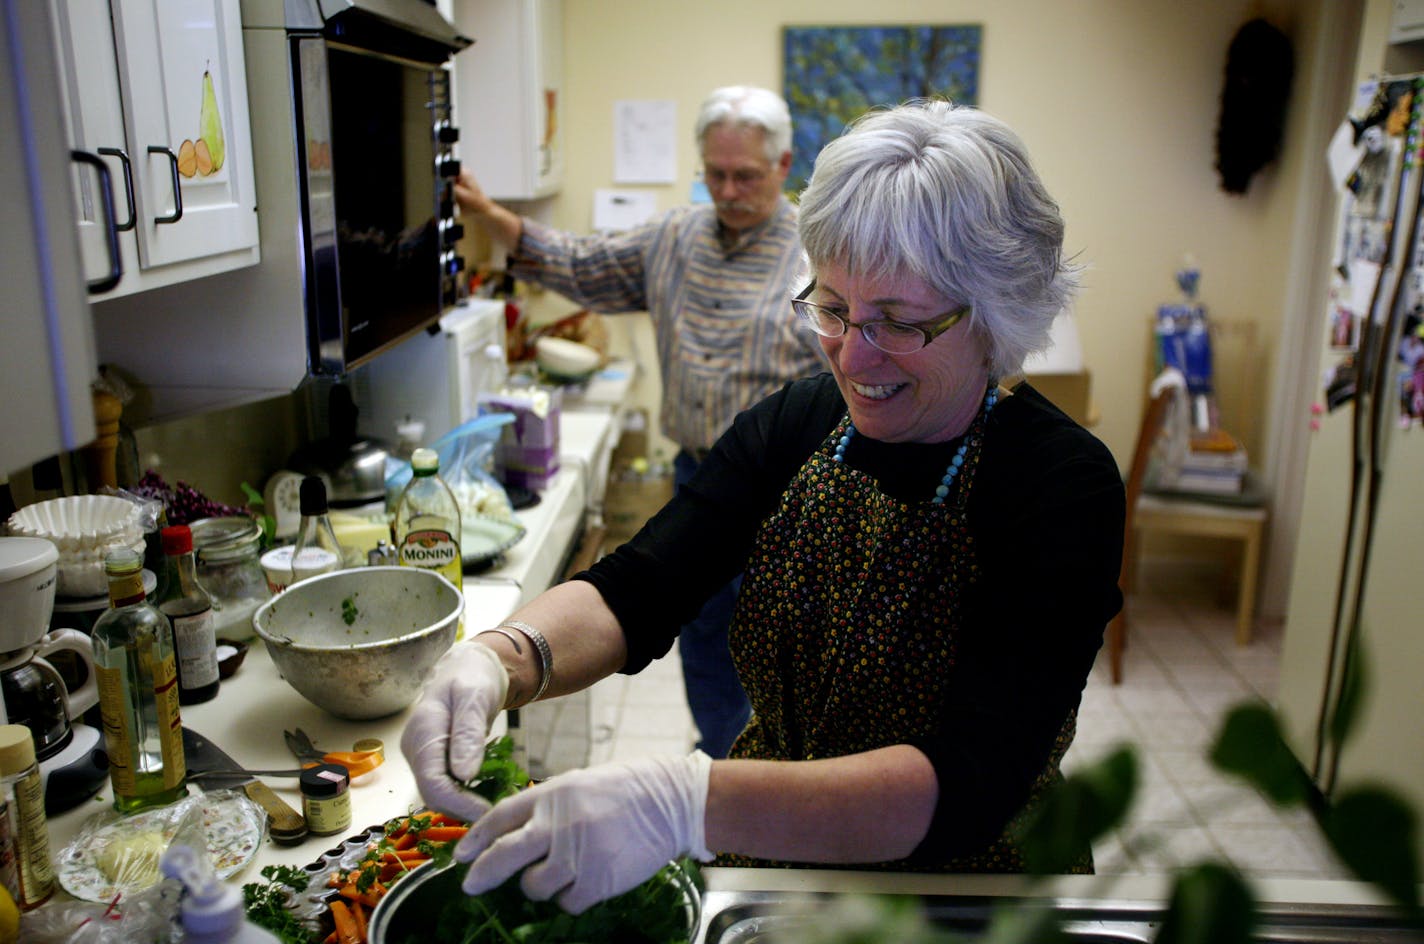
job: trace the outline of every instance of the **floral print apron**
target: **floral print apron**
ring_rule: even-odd
[[[775,514],[763,524],[747,566],[729,636],[733,657],[753,707],[752,719],[731,750],[730,757],[785,760],[818,759],[865,751],[936,733],[955,662],[962,604],[960,589],[978,582],[978,562],[965,504],[980,457],[985,418],[982,410],[968,431],[969,443],[955,489],[943,504],[900,502],[881,493],[872,477],[835,460],[835,448],[850,423],[846,417],[792,479]],[[1011,872],[1024,870],[1020,855],[1007,838],[1001,838],[981,853],[929,867],[903,861],[854,866],[912,871]],[[1074,717],[1069,716],[1030,797],[1034,798],[1060,777],[1059,762],[1073,735]],[[722,855],[715,864],[765,867],[793,864]],[[1092,871],[1090,857],[1075,871]],[[1014,820],[1027,816],[1034,799]]]

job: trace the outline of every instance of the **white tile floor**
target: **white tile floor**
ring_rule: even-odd
[[[1111,685],[1105,651],[1092,674],[1082,704],[1076,742],[1065,762],[1067,769],[1100,756],[1123,742],[1137,745],[1142,783],[1128,825],[1094,849],[1099,873],[1142,874],[1162,872],[1206,858],[1229,859],[1248,875],[1303,878],[1345,877],[1304,813],[1278,811],[1255,791],[1214,771],[1205,754],[1225,709],[1246,698],[1273,700],[1277,683],[1280,627],[1259,626],[1250,646],[1236,646],[1231,602],[1219,600],[1214,572],[1151,565],[1143,570],[1142,589],[1129,600],[1132,625],[1122,685]],[[635,677],[616,676],[598,684],[589,693],[537,706],[525,719],[531,769],[537,777],[588,763],[689,750],[696,739],[674,652]]]

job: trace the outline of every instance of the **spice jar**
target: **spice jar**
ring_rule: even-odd
[[[352,818],[349,791],[349,773],[346,767],[336,764],[319,764],[304,770],[300,776],[300,790],[303,800],[303,811],[310,834],[326,835],[350,829]]]
[[[250,640],[256,634],[252,624],[253,613],[272,596],[260,560],[262,532],[256,520],[241,516],[200,519],[190,524],[197,560],[198,580],[212,598],[216,639],[224,641],[237,642]]]

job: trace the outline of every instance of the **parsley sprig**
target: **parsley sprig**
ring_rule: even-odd
[[[309,880],[307,873],[301,869],[278,865],[267,865],[259,871],[265,882],[246,883],[243,887],[245,911],[248,920],[272,932],[285,944],[310,944],[315,938],[288,907],[292,899],[306,890]]]

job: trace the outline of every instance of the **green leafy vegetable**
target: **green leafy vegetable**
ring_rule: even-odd
[[[693,880],[695,865],[671,863],[635,889],[595,905],[578,915],[568,914],[551,901],[536,902],[525,898],[516,875],[494,890],[478,896],[465,896],[460,890],[461,870],[448,870],[440,876],[443,903],[433,926],[411,931],[402,944],[426,944],[446,942],[461,944],[568,944],[572,942],[610,941],[620,944],[687,944],[692,930],[684,887]]]
[[[353,597],[347,597],[342,600],[342,616],[343,620],[348,626],[353,624],[359,612],[355,604]]]
[[[530,776],[513,758],[514,743],[511,736],[506,735],[489,742],[486,746],[485,755],[480,769],[474,779],[466,783],[466,787],[492,803],[518,792],[530,783]]]
[[[696,865],[687,860],[669,864],[637,888],[593,906],[579,915],[570,915],[553,902],[529,900],[520,888],[517,874],[493,891],[474,897],[463,895],[459,886],[464,871],[451,869],[439,876],[441,906],[432,925],[414,931],[405,939],[412,944],[428,944],[432,941],[465,944],[556,944],[587,941],[615,941],[621,944],[687,944],[691,934],[686,888],[700,883]],[[465,786],[494,803],[528,786],[529,775],[513,758],[513,740],[508,735],[489,742],[479,774]],[[447,862],[451,849],[443,850]]]
[[[304,870],[287,866],[267,865],[259,871],[265,882],[246,883],[243,887],[245,911],[248,920],[272,932],[285,944],[311,944],[315,937],[288,908],[289,900],[307,889],[309,878]]]

